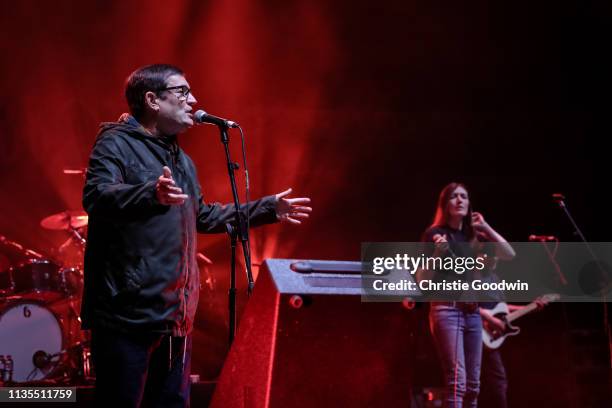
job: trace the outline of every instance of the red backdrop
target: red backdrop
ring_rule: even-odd
[[[476,1],[468,5],[389,1],[384,6],[352,1],[265,2],[237,1],[35,1],[3,2],[1,15],[0,120],[0,234],[49,254],[68,237],[63,233],[39,228],[42,217],[68,209],[80,209],[82,178],[64,175],[61,169],[85,166],[100,121],[113,121],[127,109],[122,95],[125,77],[140,65],[167,61],[183,68],[202,109],[238,121],[246,131],[253,198],[290,188],[313,199],[314,216],[300,228],[276,225],[252,232],[253,260],[256,264],[269,257],[358,259],[360,241],[417,240],[431,219],[438,190],[449,181],[460,180],[471,185],[475,208],[510,239],[524,240],[529,233],[554,233],[572,238],[569,229],[550,202],[550,193],[564,191],[589,237],[594,240],[604,237],[597,212],[608,213],[597,184],[606,158],[599,136],[610,132],[604,113],[609,104],[609,67],[602,57],[610,8],[596,2],[582,8],[579,2],[541,4]],[[195,340],[194,367],[206,379],[218,374],[225,354],[226,296],[230,248],[225,236],[200,236],[199,249],[215,263],[209,268],[217,282],[203,292]],[[215,127],[198,127],[181,136],[180,143],[196,162],[206,199],[229,202],[230,196],[222,149]],[[239,160],[238,133],[232,133],[234,159]],[[241,278],[240,306],[246,301]]]

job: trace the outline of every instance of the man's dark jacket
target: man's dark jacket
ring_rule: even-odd
[[[196,232],[207,233],[225,232],[225,224],[234,220],[234,205],[204,204],[193,161],[177,146],[175,138],[163,139],[151,136],[133,117],[125,115],[118,123],[103,123],[90,157],[82,204],[89,215],[88,240],[85,255],[85,281],[82,308],[83,328],[109,328],[126,332],[143,331],[166,333],[183,336],[191,332],[198,301],[200,284],[196,256]],[[163,166],[168,166],[176,183],[190,198],[182,205],[164,206],[156,200],[155,187]],[[248,203],[251,226],[276,222],[274,195]]]

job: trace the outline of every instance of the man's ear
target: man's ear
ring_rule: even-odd
[[[149,91],[145,93],[144,97],[144,101],[145,103],[149,108],[151,110],[158,112],[160,108],[159,107],[159,98],[156,93],[152,92],[153,91]]]

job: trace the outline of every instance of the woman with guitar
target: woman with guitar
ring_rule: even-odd
[[[445,407],[476,407],[479,393],[481,357],[482,349],[482,322],[477,302],[436,301],[431,303],[429,318],[432,335],[441,360],[446,387]],[[489,225],[480,213],[473,212],[467,189],[463,184],[449,183],[440,193],[433,223],[423,234],[422,241],[435,243],[434,256],[475,257],[480,241],[490,241],[498,243],[495,247],[495,257],[506,260],[512,259],[515,254],[508,242]],[[421,278],[426,274],[439,274],[435,271],[422,271]]]

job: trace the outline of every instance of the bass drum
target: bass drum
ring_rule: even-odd
[[[47,307],[35,302],[21,302],[7,305],[0,310],[0,355],[11,356],[13,361],[12,380],[16,382],[21,382],[41,380],[50,376],[57,365],[63,346],[63,333],[58,319]],[[8,372],[7,378],[12,375]]]

